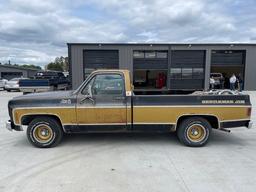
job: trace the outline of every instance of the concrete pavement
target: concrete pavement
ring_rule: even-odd
[[[105,192],[117,192],[134,191],[138,192],[147,191],[171,192],[180,191],[215,191],[235,191],[239,192],[244,191],[255,191],[256,187],[256,128],[254,123],[253,129],[240,128],[234,129],[230,134],[218,131],[214,131],[210,141],[205,147],[199,148],[192,148],[181,145],[174,134],[95,134],[73,135],[66,136],[61,144],[55,148],[45,149],[36,148],[29,144],[25,132],[10,132],[4,129],[5,122],[8,118],[7,107],[8,100],[14,96],[21,94],[19,93],[9,93],[0,91],[0,191],[3,192],[44,192],[68,192],[72,191]],[[256,93],[251,91],[252,102],[256,107]],[[253,119],[256,120],[256,112],[253,108]]]

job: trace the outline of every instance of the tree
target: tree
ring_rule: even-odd
[[[26,64],[22,65],[19,65],[22,67],[28,69],[35,69],[39,70],[43,69],[39,66],[38,66],[31,64]]]
[[[47,65],[47,70],[62,71],[63,71],[62,65],[59,63],[52,62]]]
[[[61,71],[68,71],[68,66],[69,68],[68,61],[68,57],[59,56],[61,57],[56,57],[54,61],[54,62],[49,63],[46,67],[46,69],[50,70]]]

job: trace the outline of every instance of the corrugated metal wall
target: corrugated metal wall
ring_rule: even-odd
[[[238,45],[240,44],[232,45],[226,44],[220,45],[208,44],[195,44],[190,45],[186,44],[157,44],[155,45],[133,44],[87,44],[69,44],[70,48],[69,55],[71,63],[72,71],[72,84],[74,89],[78,87],[82,83],[84,79],[83,58],[83,50],[119,50],[119,69],[129,69],[133,74],[133,50],[162,50],[169,51],[169,54],[173,50],[205,50],[205,74],[204,87],[206,90],[209,86],[209,82],[211,61],[211,50],[246,50],[245,71],[245,90],[256,90],[256,78],[255,74],[256,68],[255,60],[256,54],[256,45]],[[168,63],[169,69],[171,62],[169,58]],[[169,76],[170,71],[167,75]]]

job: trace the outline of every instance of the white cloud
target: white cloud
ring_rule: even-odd
[[[256,5],[255,1],[229,0],[218,1],[210,0],[124,0],[106,0],[102,1],[88,0],[87,1],[79,0],[74,1],[70,0],[9,0],[0,3],[0,62],[7,62],[8,58],[15,56],[15,62],[20,63],[28,63],[44,65],[51,61],[54,57],[62,55],[67,55],[67,42],[252,42],[256,40],[256,35],[254,23],[256,17],[253,9]],[[94,15],[101,15],[100,19],[94,19]]]
[[[124,40],[126,37],[122,31],[122,27],[118,23],[111,21],[94,23],[89,20],[82,19],[77,17],[71,16],[68,10],[68,3],[61,2],[64,4],[50,3],[53,1],[44,1],[12,0],[11,2],[0,9],[0,43],[2,52],[0,52],[0,63],[8,62],[9,55],[16,55],[14,62],[21,63],[30,63],[43,65],[48,63],[56,56],[67,55],[67,51],[66,42],[93,42],[97,41],[106,42],[115,42]],[[2,11],[8,8],[12,8],[8,12]],[[59,12],[58,7],[63,10]]]

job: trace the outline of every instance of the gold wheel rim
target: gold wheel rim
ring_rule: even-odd
[[[199,142],[203,140],[205,138],[206,134],[206,129],[204,128],[205,127],[199,124],[195,124],[193,125],[192,125],[188,128],[187,133],[187,135],[189,139],[190,140],[194,142]]]
[[[36,140],[41,143],[45,143],[49,142],[52,138],[53,136],[53,132],[51,128],[47,125],[39,125],[34,128],[33,135]]]

